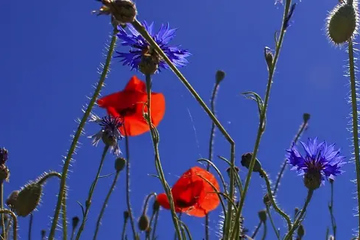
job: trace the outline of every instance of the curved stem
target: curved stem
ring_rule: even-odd
[[[311,200],[313,194],[313,190],[308,190],[308,194],[303,207],[297,218],[294,223],[292,227],[286,235],[284,239],[284,240],[288,240],[292,239],[292,236],[294,232],[298,227],[299,226],[306,211],[307,207]]]
[[[270,211],[270,207],[268,206],[266,206],[266,211],[268,216],[273,229],[275,233],[278,240],[280,240],[280,235],[278,230],[275,225]]]
[[[211,126],[209,142],[209,153],[208,157],[209,161],[212,161],[213,155],[214,136],[215,134],[215,126],[214,122],[211,122]],[[216,117],[215,110],[215,100],[219,86],[220,82],[218,81],[216,81],[212,94],[210,103],[212,112]],[[209,240],[209,213],[207,213],[205,219],[205,240]],[[208,162],[206,170],[209,171],[210,169],[210,165]]]
[[[37,182],[38,184],[43,185],[49,178],[53,177],[57,177],[57,178],[61,179],[61,174],[57,172],[51,172],[44,174]]]
[[[12,210],[4,209],[0,209],[0,213],[3,214],[8,214],[12,217],[13,225],[13,240],[17,240],[17,228],[18,226],[17,221],[17,217],[14,212],[10,211]]]
[[[62,176],[60,184],[60,189],[58,194],[58,198],[55,210],[49,235],[48,240],[54,240],[55,233],[60,212],[61,206],[62,204],[66,204],[64,199],[66,188],[66,182],[68,170],[79,139],[80,137],[86,122],[89,116],[97,98],[99,95],[110,68],[110,65],[117,38],[116,35],[117,30],[114,29],[111,40],[103,70],[95,90],[93,95],[78,126],[69,150],[64,162],[62,173]]]
[[[153,229],[152,230],[152,235],[151,239],[154,240],[156,240],[156,236],[155,236],[157,225],[159,213],[159,211],[157,211],[155,216]]]
[[[238,210],[237,215],[237,220],[241,215],[244,204],[246,196],[250,183],[252,173],[255,165],[255,161],[257,153],[260,143],[262,135],[264,132],[264,127],[266,118],[266,114],[269,101],[270,93],[274,74],[282,45],[284,38],[286,30],[286,25],[289,9],[291,4],[291,0],[286,0],[281,28],[279,40],[276,43],[276,48],[275,53],[271,67],[269,67],[268,81],[266,90],[264,103],[263,108],[261,112],[257,135],[252,156],[249,167],[247,176],[245,181],[244,188],[243,192],[242,192]]]
[[[130,193],[130,156],[129,141],[126,130],[125,131],[125,135],[126,161],[126,198],[127,210],[129,215],[131,228],[132,228],[133,236],[134,239],[138,239],[138,236],[136,232],[135,224],[132,210],[131,206]],[[124,125],[124,129],[126,129],[125,127]],[[126,225],[125,222],[124,225]]]
[[[281,167],[281,169],[277,177],[274,188],[273,187],[273,192],[274,196],[275,196],[279,186],[280,182],[281,178],[282,179],[284,172],[286,168],[287,163],[287,159],[285,159]],[[294,139],[291,144],[291,146],[295,146],[297,142],[300,138],[304,130],[306,129],[307,125],[307,120],[305,120],[300,126],[300,127]]]
[[[251,237],[251,238],[255,238],[263,222],[260,220],[259,223],[255,229]]]
[[[357,90],[355,73],[353,44],[352,40],[349,40],[348,47],[349,67],[350,79],[351,95],[352,117],[352,124],[353,142],[354,152],[356,175],[357,190],[358,210],[360,207],[360,167],[359,146],[359,142],[358,119],[357,95],[356,90]],[[360,229],[360,214],[358,214],[358,229]],[[358,234],[358,238],[360,239],[360,231]]]
[[[157,173],[162,184],[170,204],[170,208],[173,222],[175,229],[175,233],[179,240],[183,239],[182,238],[179,222],[179,220],[177,216],[175,211],[175,207],[172,195],[167,183],[165,177],[161,163],[159,151],[158,147],[159,139],[159,135],[157,131],[154,127],[152,123],[151,108],[151,76],[147,74],[146,77],[147,100],[147,115],[146,119],[148,123],[150,130],[151,135],[155,154],[155,165],[157,172]]]
[[[99,166],[95,177],[92,184],[91,185],[89,190],[88,197],[85,203],[86,207],[85,206],[85,211],[83,215],[82,221],[76,236],[76,240],[79,240],[82,233],[83,232],[89,211],[90,210],[92,197],[98,181],[99,179],[100,173],[102,169],[106,154],[107,154],[109,147],[108,145],[105,145],[104,148]]]
[[[263,232],[262,240],[265,240],[266,239],[267,231],[267,225],[266,220],[263,225],[264,225]]]
[[[290,218],[287,214],[278,207],[274,198],[271,188],[271,184],[267,174],[262,168],[260,171],[260,173],[263,177],[266,183],[267,191],[268,191],[268,195],[270,199],[272,205],[275,211],[279,213],[284,219],[287,223],[288,227],[288,230],[289,232],[292,226]]]
[[[149,196],[148,194],[145,201],[143,210],[142,215],[146,215],[148,203],[151,197],[156,197],[156,193],[152,192],[154,193],[150,193]],[[151,221],[150,219],[150,224],[148,225],[151,225]]]
[[[117,180],[119,176],[120,171],[117,171],[114,178],[110,188],[103,203],[100,213],[97,220],[96,227],[94,235],[93,240],[96,240],[97,236],[100,226],[101,220],[105,211],[107,205],[111,195],[114,189],[117,182]]]

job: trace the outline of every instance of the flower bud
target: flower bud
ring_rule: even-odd
[[[6,165],[5,164],[1,164],[0,167],[0,182],[6,181],[7,183],[9,180],[10,172]]]
[[[156,200],[155,200],[152,207],[153,211],[153,213],[158,212],[160,208],[160,205],[158,201]]]
[[[248,152],[250,153],[246,153],[242,155],[241,163],[243,167],[249,168],[252,156],[252,153]],[[253,172],[259,172],[261,174],[262,169],[260,161],[256,158],[255,160],[255,164],[253,170]]]
[[[9,196],[6,201],[6,204],[13,210],[15,206],[15,202],[16,203],[19,192],[20,191],[15,190],[17,191],[13,191]]]
[[[263,222],[266,222],[267,218],[267,214],[265,210],[262,210],[258,212],[259,219]]]
[[[139,219],[138,224],[138,228],[139,226],[140,231],[146,231],[149,227],[149,220],[147,216],[146,215],[142,215]]]
[[[115,162],[115,170],[118,172],[122,171],[126,164],[126,159],[122,157],[120,157],[116,159]]]
[[[37,183],[31,183],[29,184],[28,184],[23,188],[19,191],[17,198],[15,202],[14,209],[16,212],[18,216],[26,217],[28,215],[34,211],[39,204],[41,199],[42,191],[42,185]]]
[[[309,121],[310,117],[310,114],[308,113],[304,113],[303,116],[303,120],[305,123]]]
[[[225,72],[221,70],[218,70],[216,73],[215,80],[216,78],[216,83],[219,84],[225,77]]]
[[[297,232],[297,234],[299,239],[303,239],[302,238],[305,234],[305,230],[303,225],[302,224],[298,227]]]
[[[132,1],[126,0],[102,0],[103,6],[97,11],[93,11],[99,15],[107,15],[111,14],[118,23],[121,24],[130,23],[134,21],[137,14],[137,10],[135,5]]]
[[[72,218],[72,228],[75,229],[76,229],[80,220],[79,217],[76,216]]]
[[[8,150],[4,148],[0,148],[0,164],[5,164],[6,160],[7,162],[8,156]]]
[[[268,194],[265,194],[263,198],[263,203],[267,206],[271,206],[271,200]]]
[[[327,34],[332,43],[336,44],[336,45],[345,43],[353,37],[356,33],[358,22],[358,15],[357,11],[354,7],[353,1],[349,1],[346,3],[342,3],[337,5],[330,13],[327,19]]]
[[[265,47],[264,50],[264,54],[265,58],[268,68],[268,69],[272,68],[273,60],[273,53],[272,53],[270,48],[269,47]]]
[[[305,172],[304,179],[304,185],[310,190],[314,190],[320,187],[322,179],[321,178],[321,173],[318,171],[310,171],[306,173]]]
[[[160,61],[160,59],[156,52],[152,52],[154,53],[144,53],[139,64],[139,71],[146,75],[151,75],[155,73],[158,69]]]

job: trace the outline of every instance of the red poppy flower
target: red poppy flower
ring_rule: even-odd
[[[150,130],[147,122],[143,116],[143,112],[147,112],[146,102],[147,102],[146,84],[140,80],[134,75],[127,84],[124,90],[104,97],[97,100],[99,106],[106,109],[108,113],[113,116],[122,118],[124,124],[120,129],[122,135],[133,136],[139,135]],[[151,93],[151,114],[153,126],[158,126],[164,115],[165,111],[165,99],[163,94],[159,93]]]
[[[219,191],[219,185],[215,177],[209,172],[199,167],[193,167],[184,173],[175,184],[171,190],[175,206],[176,212],[183,212],[189,215],[199,217],[203,217],[209,212],[213,210],[218,206],[220,202],[219,198],[217,194],[213,188],[205,179],[212,183],[215,188]],[[165,193],[162,193],[157,196],[157,200],[162,207],[166,209],[170,209],[170,205]],[[202,176],[203,178],[199,177]]]

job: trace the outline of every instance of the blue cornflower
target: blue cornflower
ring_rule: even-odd
[[[334,144],[329,145],[325,142],[318,143],[317,138],[313,139],[309,138],[307,143],[300,142],[305,152],[304,156],[300,154],[295,146],[288,150],[287,149],[288,156],[287,154],[288,163],[293,166],[292,170],[297,169],[300,175],[304,175],[304,182],[306,186],[310,189],[315,189],[324,183],[324,178],[334,180],[334,177],[342,173],[341,166],[345,164],[344,159],[346,158],[340,155],[340,150],[334,150]]]
[[[121,140],[123,137],[119,131],[119,127],[121,127],[123,123],[122,122],[119,117],[106,116],[102,118],[100,118],[92,113],[90,121],[98,123],[102,128],[99,132],[92,136],[89,137],[93,139],[92,144],[96,147],[99,142],[101,138],[105,144],[109,146],[111,151],[116,155],[120,155],[121,153],[120,149],[118,145],[118,140]]]
[[[138,69],[144,55],[148,54],[152,55],[156,53],[150,49],[149,45],[146,41],[131,24],[128,24],[125,30],[122,26],[118,26],[118,31],[117,37],[122,41],[121,44],[123,46],[129,46],[130,48],[129,52],[123,52],[117,51],[117,55],[116,58],[120,58],[124,65],[129,65],[133,69]],[[149,24],[144,20],[143,25],[148,32],[169,58],[175,66],[180,67],[185,66],[188,62],[186,58],[191,55],[188,51],[183,49],[179,46],[169,46],[169,42],[175,37],[175,33],[176,29],[170,29],[169,25],[162,24],[160,30],[155,34],[153,31],[153,23]],[[160,71],[160,67],[164,69],[168,68],[167,64],[158,56],[155,57],[159,59],[158,65],[159,65],[158,71]],[[156,56],[152,56],[153,58]]]

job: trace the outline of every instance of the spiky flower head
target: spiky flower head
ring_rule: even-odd
[[[327,24],[326,28],[328,37],[331,42],[336,45],[340,45],[345,43],[351,39],[357,34],[357,30],[359,22],[359,19],[357,7],[357,0],[346,0],[340,2],[329,14],[327,18]]]
[[[123,137],[120,132],[118,128],[122,126],[122,122],[119,117],[114,117],[109,115],[102,118],[100,118],[92,113],[90,121],[98,123],[101,127],[100,131],[94,135],[93,135],[89,137],[93,139],[92,143],[95,147],[99,143],[100,139],[102,139],[105,145],[109,146],[111,151],[116,155],[120,155],[121,153],[120,149],[118,145],[118,140],[121,140]]]
[[[334,144],[329,145],[325,142],[318,142],[317,138],[313,139],[309,138],[307,143],[301,142],[301,144],[306,154],[301,155],[295,146],[288,150],[287,151],[287,157],[288,163],[293,166],[292,170],[297,170],[299,174],[304,176],[304,183],[306,187],[313,190],[318,188],[322,183],[323,185],[325,179],[334,179],[334,177],[342,173],[341,166],[345,164],[344,159],[346,158],[340,155],[340,150],[335,150]]]
[[[116,58],[120,58],[123,65],[127,65],[131,67],[131,69],[141,70],[140,67],[144,68],[158,64],[158,68],[154,71],[160,71],[162,67],[164,69],[168,68],[167,64],[158,55],[149,45],[148,43],[132,25],[128,24],[126,28],[118,27],[118,31],[117,37],[120,39],[122,47],[123,46],[131,47],[128,52],[118,51]],[[162,24],[158,32],[154,34],[153,27],[153,23],[149,24],[144,20],[143,25],[147,31],[153,38],[156,42],[169,58],[175,66],[180,67],[185,66],[188,62],[186,58],[191,55],[187,50],[183,50],[180,46],[170,46],[169,43],[175,36],[176,29],[171,29],[168,24]],[[150,65],[148,61],[152,59],[156,62],[151,63]]]

